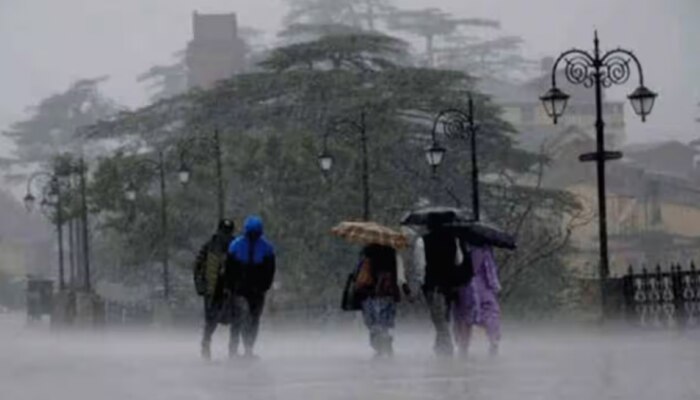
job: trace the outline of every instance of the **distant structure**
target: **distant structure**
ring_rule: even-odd
[[[551,85],[551,76],[554,59],[545,57],[541,62],[541,76],[524,83],[518,84],[490,79],[482,79],[478,85],[479,90],[491,96],[492,100],[502,108],[502,117],[514,126],[518,132],[516,139],[520,148],[539,153],[543,144],[549,147],[555,142],[566,141],[565,137],[570,137],[571,130],[586,134],[591,138],[595,138],[595,98],[592,89],[570,84],[564,76],[564,71],[558,71],[558,86],[571,97],[565,113],[556,125],[552,124],[551,118],[547,116],[539,98]],[[606,125],[606,147],[610,149],[620,149],[626,142],[626,131],[624,113],[624,102],[604,99],[603,114]]]
[[[235,13],[223,14],[200,14],[195,11],[193,15],[193,39],[188,44],[186,52],[186,62],[188,73],[187,79],[189,88],[199,87],[205,89],[211,88],[219,80],[227,79],[243,70],[245,63],[245,44],[238,34],[237,18]]]

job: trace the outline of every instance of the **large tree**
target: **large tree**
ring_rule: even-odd
[[[538,63],[523,56],[521,48],[523,44],[523,39],[517,36],[504,36],[491,39],[482,39],[462,34],[451,37],[447,37],[443,46],[435,50],[438,60],[436,65],[443,68],[468,71],[473,75],[480,78],[487,78],[503,80],[516,80],[531,76]]]
[[[281,287],[275,296],[286,296],[286,303],[336,304],[340,281],[354,261],[353,249],[328,235],[329,228],[340,220],[360,218],[362,212],[358,124],[364,120],[368,138],[372,219],[394,225],[403,213],[424,197],[437,204],[468,197],[469,187],[465,179],[469,171],[466,140],[446,141],[450,154],[438,178],[434,180],[422,154],[429,140],[432,115],[446,107],[466,108],[466,92],[474,92],[473,80],[462,72],[405,66],[406,46],[402,41],[375,33],[335,34],[273,50],[258,73],[241,74],[208,91],[194,91],[93,126],[87,134],[97,138],[130,135],[141,138],[152,149],[176,145],[184,137],[221,130],[228,187],[228,208],[237,220],[249,212],[261,213],[269,226],[268,233],[279,246]],[[514,130],[498,117],[499,109],[484,96],[474,93],[481,129],[479,136],[479,156],[484,176],[496,176],[483,193],[487,213],[494,222],[514,231],[526,223],[536,232],[551,231],[558,241],[545,248],[534,234],[519,251],[551,250],[567,240],[560,227],[577,206],[573,200],[560,192],[546,192],[526,182],[536,180],[545,158],[514,148]],[[214,186],[206,163],[195,170],[196,189],[185,191],[170,185],[170,216],[176,228],[167,243],[175,250],[194,250],[215,223],[205,208],[213,201],[206,188]],[[129,213],[107,186],[118,184],[120,180],[106,173],[94,183],[106,195],[95,197],[95,209],[112,217],[114,230],[147,252],[153,231],[120,229]],[[331,132],[327,149],[335,155],[335,169],[325,179],[318,169],[317,158],[325,132]],[[519,278],[505,281],[516,288],[526,275],[537,274],[533,265],[516,266]],[[128,168],[127,159],[104,159],[104,165],[116,165],[116,171]],[[144,203],[141,215],[150,215],[150,228],[157,217],[156,210]],[[206,149],[191,148],[198,160],[211,158]],[[155,194],[155,181],[146,179],[142,190]],[[191,254],[181,252],[180,266],[188,265]],[[547,270],[547,274],[559,275],[563,268]],[[106,257],[105,266],[116,261]],[[129,257],[144,253],[134,250]],[[527,259],[537,264],[537,256]],[[177,165],[176,156],[169,163]]]
[[[442,39],[454,36],[459,33],[461,28],[472,28],[477,27],[496,28],[500,28],[500,24],[498,21],[481,18],[467,18],[457,17],[437,8],[428,8],[417,10],[395,10],[388,16],[388,28],[394,31],[399,31],[418,36],[425,40],[425,64],[430,67],[435,66],[436,39]]]
[[[138,82],[147,84],[150,95],[150,101],[155,102],[184,93],[187,89],[187,68],[185,62],[185,51],[181,50],[174,54],[175,61],[171,64],[165,65],[157,65],[152,67],[147,71],[139,75],[137,79]]]
[[[390,0],[288,0],[290,9],[285,18],[285,25],[304,24],[327,25],[335,25],[340,24],[371,31],[377,30],[379,21],[395,9]]]
[[[119,106],[100,92],[99,85],[107,79],[105,76],[99,78],[79,80],[73,84],[64,92],[50,96],[29,109],[31,113],[30,118],[12,124],[9,130],[2,133],[13,141],[16,147],[14,162],[25,164],[49,161],[56,155],[62,152],[75,150],[78,144],[76,136],[77,129],[92,124],[115,113]]]

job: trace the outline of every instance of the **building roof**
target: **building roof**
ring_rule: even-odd
[[[623,150],[625,157],[629,162],[642,168],[649,173],[654,173],[658,175],[665,175],[685,179],[693,178],[695,175],[696,167],[695,163],[700,151],[692,146],[675,140],[658,142],[634,144],[625,147]]]

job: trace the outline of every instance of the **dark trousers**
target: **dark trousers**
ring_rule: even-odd
[[[204,324],[202,344],[204,346],[209,346],[213,335],[217,327],[222,306],[221,301],[213,296],[204,296]]]
[[[233,314],[231,324],[231,335],[230,350],[236,353],[239,345],[239,340],[242,340],[244,348],[246,354],[251,354],[257,338],[260,324],[260,319],[263,311],[265,300],[265,293],[256,293],[254,294],[243,294],[235,295],[233,299]]]
[[[426,300],[429,310],[431,319],[436,331],[436,335],[434,347],[435,353],[440,356],[450,356],[454,353],[454,348],[450,325],[453,300],[450,296],[445,295],[443,291],[435,289],[431,289],[424,292]]]

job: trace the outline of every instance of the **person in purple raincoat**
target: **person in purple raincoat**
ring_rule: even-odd
[[[500,308],[498,300],[498,294],[501,289],[497,268],[491,247],[487,246],[473,246],[469,249],[471,254],[474,275],[470,283],[459,288],[456,303],[453,309],[454,322],[453,329],[460,356],[466,357],[471,338],[473,325],[485,328],[490,344],[490,355],[497,355],[501,338],[500,317]]]

